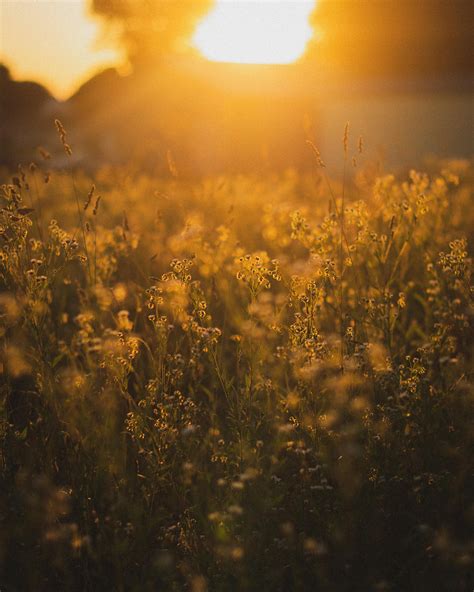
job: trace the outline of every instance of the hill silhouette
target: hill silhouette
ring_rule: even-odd
[[[19,82],[12,79],[8,68],[0,63],[0,163],[13,167],[21,161],[31,160],[37,147],[43,143],[50,136],[51,118],[53,114],[61,111],[60,103],[56,100],[46,88],[36,82],[24,81]]]

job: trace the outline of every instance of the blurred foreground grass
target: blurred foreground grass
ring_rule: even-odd
[[[468,239],[473,227],[473,170],[468,162],[443,162],[429,175],[412,171],[403,178],[378,174],[369,166],[357,169],[345,183],[343,215],[341,184],[327,179],[322,168],[305,177],[290,171],[277,176],[216,178],[195,182],[180,180],[170,163],[171,179],[152,178],[124,168],[99,171],[92,180],[79,171],[47,174],[45,165],[24,167],[4,180],[0,218],[0,276],[1,352],[0,399],[0,586],[2,591],[99,590],[223,590],[374,590],[468,590],[473,567],[472,390],[472,295]]]

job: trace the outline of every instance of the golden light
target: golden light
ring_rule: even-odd
[[[75,0],[4,2],[0,1],[0,62],[4,62],[11,68],[13,76],[20,79],[35,80],[47,86],[58,98],[65,99],[83,82],[105,67],[124,63],[124,56],[121,50],[97,46],[99,24],[90,19],[87,8],[88,3]]]
[[[195,45],[206,58],[213,61],[264,64],[287,64],[293,62],[303,55],[307,44],[314,33],[308,19],[315,7],[316,0],[217,0],[215,6],[198,26],[193,39]]]

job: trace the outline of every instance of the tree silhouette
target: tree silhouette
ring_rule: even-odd
[[[213,4],[213,0],[92,0],[92,11],[104,20],[111,30],[118,34],[127,49],[129,57],[133,63],[158,60],[164,55],[179,52],[189,48],[189,40],[199,19],[205,15]]]

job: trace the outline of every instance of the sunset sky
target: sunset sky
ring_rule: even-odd
[[[105,66],[125,64],[124,56],[104,40],[98,19],[92,19],[89,10],[89,3],[84,0],[0,0],[0,58],[12,71],[13,76],[18,79],[33,79],[44,84],[59,98],[66,98],[95,72]],[[212,60],[247,63],[291,63],[302,55],[313,32],[308,18],[316,5],[316,0],[287,0],[283,1],[267,0],[250,1],[234,0],[218,0],[209,12],[198,24],[192,42],[202,55]]]
[[[360,78],[365,73],[381,76],[445,76],[466,75],[471,68],[471,40],[472,6],[468,0],[456,0],[451,3],[441,0],[365,0],[360,2],[343,0],[215,0],[208,13],[206,1],[202,0],[203,12],[196,10],[201,4],[156,4],[133,4],[141,18],[139,30],[135,31],[131,20],[122,22],[122,34],[117,36],[115,46],[111,37],[104,38],[104,22],[115,22],[117,4],[105,5],[97,1],[95,19],[90,15],[95,0],[0,0],[0,60],[9,67],[14,78],[35,80],[45,85],[59,98],[66,98],[95,73],[107,66],[126,66],[125,53],[145,39],[151,50],[151,56],[169,47],[163,45],[163,26],[167,28],[168,42],[175,28],[177,33],[190,11],[181,9],[190,6],[198,21],[183,32],[203,56],[211,60],[247,63],[291,63],[302,55],[307,47],[317,48],[312,55],[318,65],[333,71],[339,70],[343,80],[346,73]],[[100,7],[109,7],[99,19]]]
[[[0,61],[5,63],[11,70],[14,78],[35,80],[45,85],[59,98],[66,98],[95,72],[108,65],[121,63],[123,59],[117,50],[107,46],[101,39],[99,23],[91,19],[87,13],[87,4],[82,0],[58,0],[54,1],[38,0],[0,0]]]

